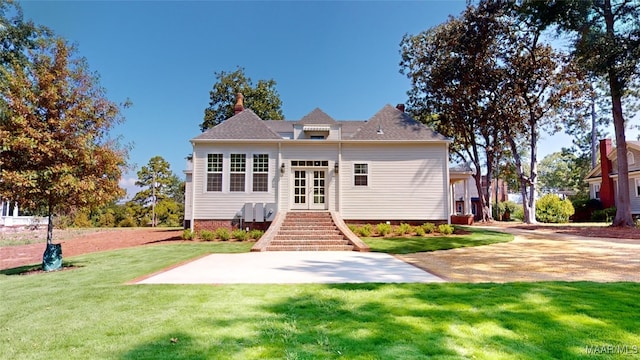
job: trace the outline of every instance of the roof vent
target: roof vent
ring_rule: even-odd
[[[376,133],[379,135],[385,134],[384,133],[382,129],[381,125],[380,124]]]
[[[402,112],[405,112],[405,104],[397,104],[396,108]]]

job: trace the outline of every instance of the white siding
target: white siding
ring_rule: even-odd
[[[638,178],[630,177],[629,179],[630,205],[632,214],[640,214],[640,197],[637,196],[636,187],[636,180],[640,181],[640,178]]]
[[[271,203],[276,202],[277,188],[277,181],[280,174],[278,167],[278,149],[277,144],[250,145],[226,143],[228,144],[206,145],[199,144],[194,147],[194,173],[193,177],[194,195],[194,219],[233,219],[236,213],[240,211],[245,203]],[[268,192],[252,192],[252,166],[253,154],[269,154],[269,179],[270,183]],[[207,154],[223,154],[223,169],[222,192],[206,192],[206,186]],[[229,192],[229,182],[230,154],[246,154],[245,192]]]
[[[342,159],[340,177],[340,188],[342,192],[341,214],[345,219],[376,220],[448,220],[448,167],[447,146],[443,144],[417,144],[411,145],[391,144],[369,145],[344,144],[342,148]],[[355,186],[353,170],[356,163],[369,163],[369,183],[367,187]]]
[[[185,194],[184,219],[187,220],[191,220],[192,212],[192,185],[193,187],[192,179],[193,175],[188,173],[187,175],[186,173],[185,186]]]

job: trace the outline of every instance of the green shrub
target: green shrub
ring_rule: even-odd
[[[115,225],[115,217],[113,213],[108,212],[102,214],[98,217],[97,222],[98,226],[103,227],[114,227]]]
[[[594,212],[598,210],[603,210],[604,208],[601,201],[597,199],[591,199],[586,195],[581,195],[577,196],[571,197],[570,198],[575,210],[575,212],[571,218],[572,222],[584,222],[593,221],[592,218]]]
[[[205,241],[210,241],[214,240],[215,236],[214,237],[214,232],[209,230],[201,230],[199,233],[199,238]]]
[[[192,240],[194,237],[194,232],[190,229],[184,229],[181,238],[184,240]]]
[[[416,235],[422,237],[426,235],[426,233],[423,227],[419,226],[416,226],[415,229]]]
[[[137,226],[137,222],[131,217],[127,217],[123,219],[118,223],[118,227],[135,227]]]
[[[65,215],[58,215],[53,218],[54,228],[59,229],[67,229],[72,223],[71,219],[69,216]]]
[[[241,229],[237,229],[232,232],[233,239],[234,238],[239,241],[244,241],[248,238],[248,234],[247,231]]]
[[[616,212],[616,207],[611,207],[605,209],[593,211],[592,215],[591,216],[591,221],[600,222],[612,222]]]
[[[424,233],[430,234],[435,232],[436,228],[435,224],[431,223],[425,223],[420,227],[426,232]]]
[[[80,228],[89,228],[93,226],[92,222],[89,218],[88,213],[84,211],[80,211],[75,214],[73,222],[73,227]]]
[[[223,241],[226,241],[230,239],[231,238],[231,234],[229,230],[225,228],[218,228],[215,233],[215,236],[219,239]]]
[[[357,232],[358,236],[364,237],[368,237],[371,236],[372,232],[372,225],[370,224],[366,224],[357,228]]]
[[[413,233],[413,227],[409,224],[405,223],[401,223],[395,230],[396,234],[400,236]]]
[[[390,224],[384,223],[380,223],[376,226],[378,234],[378,235],[383,237],[388,235],[391,234],[392,230],[392,226]]]
[[[496,204],[494,202],[492,209],[492,215],[494,219],[502,221],[508,221],[513,219],[513,214],[517,209],[519,205],[512,201],[506,201],[504,202],[500,202]]]
[[[536,201],[536,220],[545,223],[565,223],[569,221],[569,217],[574,214],[575,210],[570,200],[567,199],[563,200],[558,196],[554,194],[547,194]]]
[[[522,221],[524,220],[524,209],[522,204],[520,204],[511,215],[511,219]]]
[[[255,229],[249,232],[249,237],[252,239],[257,240],[261,238],[264,234],[264,231]]]
[[[454,230],[454,228],[452,225],[446,224],[442,224],[438,226],[438,231],[443,235],[449,235],[453,234]]]
[[[357,233],[358,226],[354,224],[348,224],[347,226],[351,232],[355,233],[353,234]]]

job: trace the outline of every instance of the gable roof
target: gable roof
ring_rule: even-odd
[[[221,140],[238,139],[281,139],[281,137],[269,128],[261,118],[256,115],[251,109],[246,109],[241,112],[226,120],[192,139],[193,140],[202,140],[217,139]]]
[[[318,107],[298,121],[274,120],[264,121],[251,110],[246,109],[192,139],[192,141],[205,140],[283,140],[281,134],[294,132],[294,125],[314,126],[339,124],[341,128],[341,140],[362,140],[369,141],[373,140],[392,141],[414,140],[425,141],[445,141],[450,142],[451,140],[437,133],[427,126],[416,121],[406,113],[387,104],[370,119],[363,121],[336,121]]]
[[[405,113],[392,106],[387,104],[358,130],[351,138],[354,140],[423,140],[450,141],[450,140],[426,126],[418,122]]]
[[[587,181],[594,179],[598,179],[602,177],[601,159],[597,162],[596,166],[589,171],[584,179]],[[640,152],[640,141],[631,141],[627,140],[626,143],[628,151],[633,150]],[[607,155],[607,158],[612,161],[617,160],[617,148],[613,147]],[[613,167],[610,175],[614,175],[617,174],[617,167]]]
[[[299,124],[323,124],[327,125],[336,123],[336,121],[320,109],[316,108],[297,122]]]

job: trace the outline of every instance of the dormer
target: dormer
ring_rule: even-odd
[[[340,140],[340,130],[341,126],[332,118],[318,108],[317,108],[305,116],[299,121],[294,124],[294,131],[293,138],[297,140]]]

